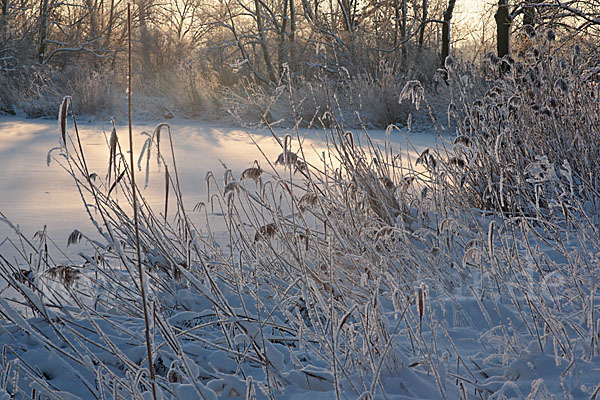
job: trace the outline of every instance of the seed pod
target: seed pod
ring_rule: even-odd
[[[533,39],[536,35],[536,33],[535,28],[531,25],[527,24],[523,26],[523,30],[528,37],[529,39]]]
[[[567,82],[562,78],[559,78],[555,81],[554,88],[558,90],[563,93],[561,94],[567,95],[568,93],[569,87]]]
[[[241,178],[242,180],[247,179],[251,179],[256,183],[257,183],[263,171],[260,167],[253,167],[245,169],[242,173]]]
[[[515,108],[516,108],[520,107],[521,103],[522,102],[520,97],[515,95],[513,95],[509,100],[509,106]]]
[[[416,299],[419,316],[419,331],[422,332],[422,323],[424,315],[425,309],[425,302],[427,287],[425,283],[421,283],[416,289]]]
[[[451,56],[447,56],[444,64],[446,69],[450,71],[451,70],[456,66],[456,63],[455,59]]]
[[[466,147],[470,147],[472,143],[471,139],[468,137],[464,135],[459,135],[453,142],[453,144],[457,145],[461,145]]]

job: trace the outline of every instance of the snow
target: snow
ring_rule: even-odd
[[[97,239],[97,234],[81,204],[81,199],[70,176],[54,162],[48,167],[46,161],[49,151],[59,145],[58,127],[56,121],[40,120],[28,120],[23,118],[0,116],[0,131],[2,135],[0,148],[0,188],[1,197],[0,211],[28,237],[47,226],[49,235],[69,256],[77,258],[80,249],[75,245],[75,250],[66,248],[67,238],[75,228]],[[257,144],[273,163],[282,150],[266,129],[246,129],[186,120],[175,120],[170,122],[174,137],[173,143],[184,197],[184,203],[190,210],[199,202],[206,202],[207,194],[205,177],[209,171],[220,177],[224,172],[223,163],[237,176],[257,160],[264,165],[264,158]],[[79,121],[80,134],[90,173],[105,174],[109,155],[106,144],[112,128],[110,121],[100,122]],[[399,147],[414,161],[418,151],[434,146],[437,138],[430,131],[408,135],[411,145],[407,146],[407,137],[396,130],[391,132],[379,131],[369,132],[375,140],[382,141],[388,134],[396,139]],[[300,130],[308,161],[317,163],[322,152],[326,150],[323,133],[317,130]],[[164,203],[164,179],[162,171],[155,170],[150,173],[150,181],[147,188],[142,190],[143,196],[154,207],[160,209]],[[144,133],[153,133],[155,125],[139,121],[134,125],[134,151],[141,151],[147,137]],[[0,222],[0,244],[5,237],[15,238],[13,229]],[[122,146],[127,146],[126,125],[116,124]],[[14,255],[14,250],[10,244],[4,242],[0,247],[2,254]],[[217,231],[223,228],[219,219],[214,217],[211,221]],[[138,173],[138,182],[145,177],[145,166]],[[291,132],[278,130],[281,136]],[[297,142],[293,139],[292,146],[297,147]]]
[[[167,242],[146,246],[146,260],[158,271],[148,271],[150,327],[159,398],[266,399],[316,400],[338,398],[388,399],[447,398],[594,398],[600,389],[600,347],[597,284],[572,283],[570,273],[593,280],[598,276],[572,260],[585,259],[587,264],[598,265],[598,256],[590,253],[584,242],[570,241],[563,232],[565,248],[556,247],[557,238],[545,237],[534,229],[506,233],[504,222],[478,210],[461,210],[461,214],[440,215],[415,208],[409,210],[410,220],[398,218],[391,232],[408,245],[395,247],[396,257],[380,260],[379,270],[360,270],[365,262],[360,255],[330,252],[330,265],[321,265],[304,253],[303,270],[297,270],[286,257],[284,245],[254,240],[255,258],[267,260],[270,269],[233,261],[232,244],[217,235],[212,252],[179,269],[183,279],[169,279],[171,262],[178,257]],[[35,254],[41,266],[35,278],[44,285],[39,291],[16,281],[3,261],[1,276],[13,282],[13,289],[0,289],[0,399],[30,396],[33,390],[45,398],[152,398],[141,306],[131,279],[136,272],[102,269],[84,242],[69,246],[66,254],[54,253],[60,263],[84,253],[88,262],[74,283],[62,285],[43,274],[42,252]],[[95,232],[71,177],[54,162],[47,168],[45,155],[58,141],[56,122],[1,118],[0,173],[1,212],[29,237],[44,226],[62,249],[74,228],[128,258],[131,246]],[[209,170],[221,177],[225,164],[235,178],[256,161],[265,162],[248,133],[272,162],[282,150],[267,131],[224,127],[189,121],[172,122],[173,138],[186,209],[193,215],[193,205],[208,198],[205,177]],[[80,131],[90,171],[104,175],[108,159],[104,131],[110,131],[110,124],[82,123]],[[376,141],[391,140],[414,163],[422,149],[433,147],[438,139],[432,132],[369,132]],[[163,178],[154,163],[143,196],[154,209],[164,208]],[[11,226],[0,221],[0,255],[23,266],[18,250],[3,238],[19,243]],[[305,160],[316,164],[328,145],[319,131],[301,131],[305,149],[315,150]],[[141,149],[146,136],[139,133],[153,131],[153,125],[135,124],[136,148]],[[216,232],[226,232],[221,213],[217,209],[209,217]],[[523,268],[503,271],[517,257]],[[423,296],[423,308],[414,302],[414,290]],[[560,291],[575,287],[573,296],[562,296]],[[377,245],[393,247],[396,239],[390,235],[390,242]],[[291,271],[300,275],[294,280],[287,279]],[[142,228],[151,236],[149,225]],[[58,296],[66,303],[59,306]]]

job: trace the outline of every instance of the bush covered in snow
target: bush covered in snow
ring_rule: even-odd
[[[598,53],[584,54],[578,44],[569,51],[561,48],[553,49],[552,35],[548,34],[539,39],[533,30],[529,30],[533,43],[517,61],[510,58],[501,60],[492,54],[487,57],[491,68],[498,78],[482,98],[472,102],[465,98],[470,83],[459,76],[454,78],[458,83],[449,111],[449,118],[457,118],[458,135],[441,168],[454,187],[453,195],[464,199],[466,203],[480,208],[502,210],[508,214],[531,216],[541,213],[568,213],[579,211],[578,202],[594,201],[600,187],[600,110],[598,100],[600,93],[600,72],[598,68],[599,57]]]

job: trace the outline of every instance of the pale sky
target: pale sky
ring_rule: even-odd
[[[491,5],[489,0],[457,0],[455,7],[458,14],[462,15],[466,14],[471,18],[478,18],[485,9]]]
[[[455,13],[452,20],[453,26],[451,32],[451,38],[453,42],[453,46],[455,50],[477,48],[479,52],[485,52],[491,50],[494,42],[494,37],[495,23],[493,19],[494,10],[497,0],[456,0]]]

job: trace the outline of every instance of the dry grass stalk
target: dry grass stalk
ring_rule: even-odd
[[[83,236],[81,232],[77,230],[74,230],[69,236],[67,242],[67,246],[69,246],[73,244],[76,244],[80,242]]]
[[[59,127],[61,135],[61,146],[66,147],[66,121],[68,109],[68,106],[71,101],[71,96],[65,96],[59,108],[59,116],[58,114]]]
[[[46,272],[51,278],[59,280],[62,283],[67,287],[71,287],[74,283],[80,279],[81,273],[80,268],[78,268],[66,265],[57,265],[59,266],[49,268]]]
[[[137,261],[140,291],[142,302],[143,313],[145,322],[145,339],[153,400],[157,400],[156,384],[156,380],[153,362],[152,349],[150,333],[150,327],[146,294],[146,287],[144,276],[144,270],[142,266],[142,260],[140,238],[137,199],[135,177],[132,124],[132,88],[131,83],[133,69],[132,71],[131,13],[131,3],[127,3],[127,23],[128,45],[128,118],[129,141],[130,163],[130,176],[131,182],[132,204],[134,216],[135,236],[135,244],[137,255]]]
[[[252,179],[257,184],[263,172],[259,165],[256,167],[251,167],[246,169],[242,172],[241,177],[242,180],[247,179]]]
[[[258,242],[260,239],[265,240],[270,239],[274,237],[278,230],[277,225],[274,223],[269,223],[269,224],[259,227],[255,234],[254,238],[254,242]]]

